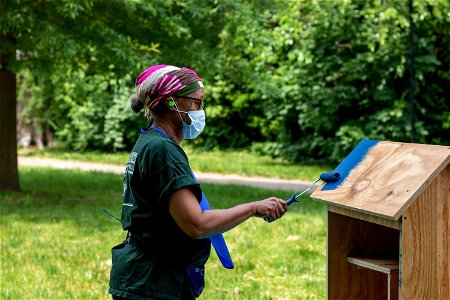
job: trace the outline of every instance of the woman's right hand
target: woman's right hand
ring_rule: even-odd
[[[287,210],[287,205],[285,201],[274,197],[259,201],[249,202],[225,209],[202,210],[197,199],[193,193],[189,188],[183,188],[174,192],[169,199],[169,211],[172,217],[180,228],[190,237],[195,239],[209,237],[225,232],[231,229],[254,216],[271,218],[273,220],[280,218]]]
[[[264,200],[252,202],[252,203],[255,207],[255,216],[258,217],[265,217],[267,216],[274,220],[281,218],[288,209],[288,206],[284,200],[275,197],[271,197]]]

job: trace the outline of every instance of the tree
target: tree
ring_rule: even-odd
[[[44,78],[60,65],[72,67],[77,65],[78,61],[73,57],[85,55],[92,49],[100,49],[106,52],[112,52],[114,48],[100,44],[106,42],[105,37],[113,33],[106,24],[100,24],[101,22],[90,22],[94,15],[92,9],[94,5],[93,1],[71,1],[65,2],[55,1],[3,1],[1,5],[1,62],[2,88],[0,92],[0,105],[6,109],[2,109],[0,117],[2,121],[2,141],[0,148],[2,170],[0,174],[0,189],[18,190],[20,189],[17,168],[16,123],[16,73],[22,68],[31,68]],[[105,59],[99,63],[106,63]],[[108,14],[111,18],[111,9]],[[108,15],[107,9],[104,15]]]
[[[47,90],[35,101],[40,101],[44,109],[52,109],[57,92],[77,91],[77,87],[64,89],[64,86],[74,86],[71,80],[99,78],[107,81],[103,91],[112,93],[117,84],[111,83],[132,74],[129,78],[133,78],[148,65],[161,62],[162,57],[172,64],[181,63],[188,65],[191,60],[202,65],[213,51],[206,51],[214,42],[214,36],[220,22],[213,23],[214,18],[209,11],[220,13],[220,8],[212,1],[207,2],[194,0],[172,2],[163,0],[147,1],[130,1],[112,0],[108,1],[86,0],[50,1],[5,0],[0,3],[0,44],[1,64],[0,117],[2,126],[0,152],[2,170],[0,174],[0,190],[18,190],[16,134],[16,76],[22,70],[30,71],[30,84]],[[68,105],[77,104],[70,95],[66,95],[66,106],[56,112],[63,114]],[[168,54],[163,57],[160,54],[166,50]],[[194,31],[201,27],[204,32]],[[198,37],[205,33],[203,40]]]
[[[10,69],[10,63],[15,53],[11,50],[6,50],[0,53],[0,139],[0,190],[8,189],[9,190],[20,190],[17,165],[17,154],[16,149],[17,145],[16,130],[16,79],[15,75]],[[5,40],[7,38],[12,45],[14,42],[14,38],[10,36],[5,36]]]
[[[380,139],[406,142],[410,140],[409,101],[409,54],[408,43],[409,21],[408,1],[329,1],[303,0],[297,1],[248,2],[245,9],[230,15],[224,31],[221,35],[221,57],[224,62],[215,89],[214,104],[207,109],[213,112],[209,122],[221,124],[213,130],[212,142],[209,135],[204,136],[208,145],[215,145],[217,140],[223,140],[223,145],[248,146],[253,142],[253,149],[263,153],[299,161],[339,161],[362,139]],[[448,132],[450,121],[450,103],[445,91],[449,84],[449,62],[450,20],[446,14],[450,7],[449,1],[439,0],[414,1],[416,90],[415,94],[417,110],[417,142],[449,144]],[[229,124],[238,124],[239,128],[227,126]],[[219,128],[229,128],[225,132]]]

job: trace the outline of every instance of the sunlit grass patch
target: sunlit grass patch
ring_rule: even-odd
[[[95,299],[111,299],[107,293],[110,267],[110,248],[124,240],[125,234],[117,221],[103,213],[103,207],[120,217],[122,177],[117,175],[74,171],[21,168],[20,173],[23,191],[19,193],[0,193],[1,221],[0,299],[63,299],[72,298]],[[325,229],[325,207],[304,197],[301,202],[292,205],[289,212],[280,220],[269,224],[260,219],[254,218],[225,234],[235,265],[235,270],[227,270],[222,267],[214,251],[207,265],[207,283],[202,299],[316,299],[325,297],[326,264]],[[290,192],[272,191],[229,185],[205,185],[203,187],[212,207],[223,208],[250,201],[275,196],[288,199]]]

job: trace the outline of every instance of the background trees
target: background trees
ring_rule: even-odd
[[[7,0],[1,2],[0,26],[1,40],[0,47],[1,61],[0,65],[2,86],[0,97],[2,127],[0,189],[18,189],[15,120],[16,94],[25,102],[25,109],[22,121],[31,123],[38,135],[44,133],[44,128],[49,127],[60,145],[73,149],[98,149],[102,150],[123,149],[127,146],[126,138],[132,135],[130,128],[136,128],[125,109],[136,74],[150,64],[165,63],[199,66],[215,54],[210,45],[215,41],[207,39],[216,35],[217,24],[210,17],[221,12],[215,9],[214,3],[193,0],[172,2],[163,0],[147,1],[128,1],[112,0],[106,1],[88,0],[48,1]],[[209,32],[208,38],[201,39],[202,31]],[[17,85],[19,93],[15,93]]]
[[[15,133],[6,141],[4,132],[13,132],[15,113],[5,110],[15,99],[13,80],[17,80],[18,98],[24,109],[19,119],[35,128],[35,140],[44,145],[55,138],[59,146],[80,150],[93,149],[105,151],[128,150],[145,121],[141,116],[133,115],[128,108],[128,99],[133,90],[135,77],[150,64],[164,63],[195,68],[206,83],[208,129],[193,144],[209,148],[245,148],[262,153],[298,161],[319,160],[338,161],[363,138],[403,141],[410,141],[408,18],[408,1],[325,1],[311,0],[289,1],[214,1],[198,0],[168,1],[96,1],[44,1],[8,0],[1,4],[1,98],[2,140],[0,148],[3,170],[0,182],[13,173],[15,157]],[[414,1],[416,91],[416,142],[450,145],[450,102],[446,93],[450,79],[449,63],[450,55],[450,4],[444,0]]]
[[[212,122],[222,121],[221,125],[208,130],[208,136],[213,131],[210,144],[221,138],[229,139],[221,145],[229,145],[241,140],[247,145],[246,137],[262,143],[252,143],[255,150],[296,160],[313,160],[322,159],[338,161],[363,138],[402,141],[410,141],[409,80],[409,50],[408,46],[409,24],[408,1],[312,1],[299,1],[279,2],[272,7],[253,7],[235,14],[222,34],[221,55],[226,62],[221,70],[220,85],[215,84],[219,95],[213,95],[218,110],[211,109],[215,118]],[[449,3],[444,1],[415,1],[413,17],[415,25],[415,95],[417,106],[416,141],[422,143],[450,144],[448,136],[450,103],[445,91],[449,84],[450,19],[448,13]],[[243,123],[236,132],[244,137],[236,140],[235,135],[223,134],[220,130],[234,118],[239,118],[242,111],[247,118],[238,122]],[[223,111],[230,116],[224,117]]]

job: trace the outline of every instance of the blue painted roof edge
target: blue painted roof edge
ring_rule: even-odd
[[[346,179],[352,170],[365,158],[368,153],[375,145],[381,141],[379,140],[362,140],[350,153],[335,169],[334,172],[340,173],[340,178],[335,182],[330,182],[326,183],[322,189],[322,191],[329,190],[334,190],[340,186]]]

